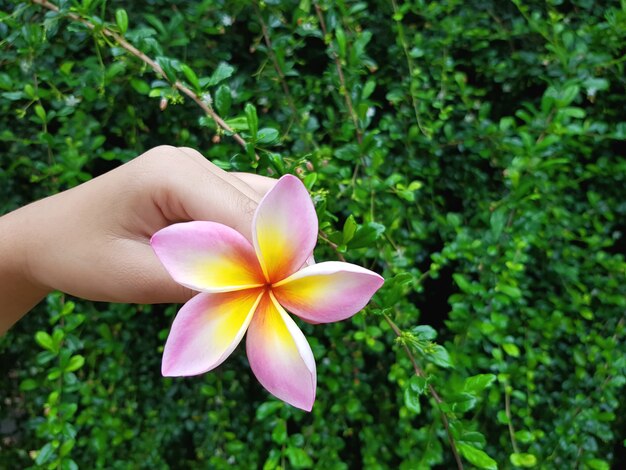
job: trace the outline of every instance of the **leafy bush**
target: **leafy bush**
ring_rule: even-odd
[[[625,459],[626,287],[625,279],[626,161],[625,2],[497,0],[353,2],[267,0],[263,3],[235,1],[169,2],[61,1],[59,11],[39,0],[16,5],[0,1],[0,213],[88,180],[159,144],[195,147],[223,168],[277,176],[288,172],[301,176],[315,199],[323,236],[316,258],[345,258],[381,272],[388,280],[367,309],[349,322],[314,327],[302,325],[318,361],[319,397],[310,415],[273,400],[253,379],[241,349],[217,371],[197,378],[165,379],[160,376],[160,353],[177,306],[141,306],[90,303],[55,292],[1,340],[0,466],[4,468],[385,468],[522,467],[607,469]]]

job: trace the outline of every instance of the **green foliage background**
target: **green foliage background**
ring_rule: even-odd
[[[388,281],[367,309],[352,320],[333,325],[303,326],[318,362],[318,397],[312,413],[304,413],[272,399],[253,378],[241,347],[215,372],[187,380],[160,377],[160,354],[177,306],[140,306],[91,303],[53,293],[0,341],[0,468],[232,468],[407,469],[456,467],[450,439],[466,468],[618,468],[626,459],[626,324],[626,156],[626,2],[500,0],[270,1],[263,3],[210,0],[192,2],[63,1],[60,15],[33,3],[0,2],[0,214],[88,180],[159,144],[195,147],[223,168],[275,176],[286,173],[300,174],[313,194],[324,234],[336,247],[320,239],[317,260],[344,258],[382,273]],[[246,150],[171,85],[183,82],[247,139]],[[120,34],[163,67],[167,76],[161,77],[103,33],[103,27]],[[95,25],[93,32],[66,15],[71,11]],[[399,341],[384,315],[402,330]],[[413,356],[422,377],[416,376],[407,351]]]

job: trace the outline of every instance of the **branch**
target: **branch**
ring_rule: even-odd
[[[261,26],[264,39],[267,49],[267,53],[270,58],[277,73],[287,100],[294,117],[297,117],[299,114],[292,97],[284,74],[279,64],[273,49],[267,26],[263,19],[262,13],[257,2],[254,2],[254,7],[258,17],[259,22]]]
[[[463,470],[463,465],[460,456],[458,452],[449,426],[449,422],[445,412],[440,408],[441,415],[445,430],[447,434],[448,440],[458,468],[459,470]],[[418,364],[414,356],[409,347],[403,343],[403,347],[412,364],[416,376],[426,378],[426,374]],[[398,338],[402,337],[402,332],[396,324],[391,319],[388,315],[383,314],[384,318]],[[428,387],[429,391],[438,405],[442,405],[443,401],[432,385],[428,382]]]
[[[352,101],[347,88],[340,59],[337,53],[332,48],[331,52],[336,65],[341,87],[348,110],[354,125],[358,143],[362,145],[362,132],[358,124],[358,117],[354,109]],[[326,26],[321,9],[316,1],[314,5],[320,24],[321,30],[325,38],[327,35],[327,31]]]
[[[105,36],[111,39],[128,52],[139,59],[151,68],[155,73],[168,82],[176,89],[193,100],[220,128],[230,133],[235,140],[243,147],[246,148],[246,141],[238,134],[208,105],[192,90],[179,81],[171,83],[161,66],[155,61],[134,46],[117,33],[105,27],[98,27],[88,20],[72,12],[69,12],[65,14],[72,20],[82,24],[92,31],[99,31]],[[59,8],[46,0],[31,0],[32,2],[52,11],[59,12]]]

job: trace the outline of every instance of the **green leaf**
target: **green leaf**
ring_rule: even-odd
[[[48,442],[39,450],[35,459],[35,463],[38,465],[42,465],[47,462],[53,457],[54,453],[54,449],[52,443]]]
[[[34,108],[36,114],[43,123],[47,122],[45,109],[40,104],[36,104]]]
[[[341,58],[345,58],[347,54],[346,42],[346,38],[345,33],[341,27],[339,26],[338,25],[335,32],[338,46],[338,53]]]
[[[289,446],[285,451],[285,455],[286,454],[292,467],[297,468],[309,468],[313,465],[313,461],[303,449],[298,448]]]
[[[226,116],[230,111],[232,100],[231,92],[230,88],[226,85],[220,85],[215,93],[215,105],[218,111],[222,117]]]
[[[431,341],[437,338],[437,334],[436,330],[432,327],[428,325],[419,325],[412,328],[411,332],[418,340],[425,341]]]
[[[244,110],[245,111],[246,119],[248,126],[248,130],[250,134],[252,140],[255,141],[257,136],[258,130],[258,121],[257,112],[255,106],[250,103],[247,103]]]
[[[454,273],[453,278],[456,283],[463,292],[471,294],[474,293],[475,290],[472,285],[463,274],[458,273]]]
[[[421,411],[420,396],[410,385],[406,387],[404,394],[404,401],[405,405],[408,409],[418,415]]]
[[[35,339],[38,344],[45,349],[53,352],[57,352],[52,337],[46,332],[42,331],[38,331],[35,335]]]
[[[585,460],[585,463],[588,467],[589,468],[593,470],[609,470],[610,468],[610,464],[606,461],[601,459],[595,458],[591,459]]]
[[[481,374],[466,378],[464,384],[464,391],[476,395],[480,394],[487,388],[496,380],[496,376],[493,374]]]
[[[427,358],[432,362],[444,368],[448,368],[453,367],[449,354],[445,348],[441,345],[434,345],[432,352],[427,355]]]
[[[185,64],[181,64],[180,67],[183,73],[188,81],[192,86],[196,92],[200,91],[201,89],[200,83],[198,78],[196,74],[189,66]]]
[[[343,227],[343,244],[345,245],[349,243],[352,239],[357,229],[358,225],[355,220],[353,215],[351,214],[346,220]]]
[[[203,88],[207,86],[214,86],[218,84],[222,81],[230,77],[233,73],[235,68],[224,62],[220,62],[215,70],[211,76],[212,77],[206,78],[206,77],[199,80],[200,84]]]
[[[513,343],[505,343],[501,345],[503,346],[502,347],[507,354],[511,356],[516,358],[520,356],[520,351],[518,347],[518,346]]]
[[[498,467],[496,461],[483,451],[468,444],[463,442],[457,442],[457,448],[460,454],[472,464],[479,468],[490,470],[497,470]]]
[[[362,248],[371,246],[377,239],[381,237],[385,230],[385,226],[381,224],[373,222],[369,222],[364,224],[357,229],[350,243],[350,248]]]
[[[500,238],[506,223],[508,215],[508,209],[504,206],[500,206],[492,212],[490,219],[491,230],[496,240]]]
[[[272,431],[272,440],[278,444],[284,444],[287,439],[287,428],[285,420],[280,419]]]
[[[257,143],[262,144],[268,144],[276,142],[279,138],[279,134],[278,130],[271,128],[263,128],[258,131],[257,138]]]
[[[150,86],[145,80],[141,80],[137,78],[131,78],[130,81],[130,86],[132,86],[135,91],[143,95],[147,95],[150,91]]]
[[[475,405],[477,400],[475,396],[468,393],[460,393],[449,396],[446,401],[451,407],[454,412],[463,413],[472,409]]]
[[[522,292],[518,287],[504,284],[498,284],[495,289],[505,294],[509,297],[515,300],[521,298],[522,296]]]
[[[116,23],[118,27],[121,34],[124,35],[126,32],[128,28],[128,17],[127,12],[123,9],[119,8],[121,9],[117,9],[115,13]]]
[[[74,355],[70,360],[68,364],[65,368],[65,372],[71,372],[75,371],[79,369],[84,365],[85,359],[82,355]]]
[[[537,463],[537,459],[535,455],[528,453],[512,453],[510,456],[510,460],[512,464],[518,467],[522,467],[529,468],[534,467]]]
[[[256,414],[257,420],[264,420],[270,416],[274,414],[283,407],[283,403],[276,401],[263,402],[257,409]]]
[[[32,379],[26,379],[21,382],[20,386],[20,390],[23,391],[28,391],[36,389],[38,385],[36,381]]]
[[[415,392],[419,395],[421,395],[425,393],[427,389],[428,385],[427,379],[421,376],[413,375],[409,381],[409,387]]]

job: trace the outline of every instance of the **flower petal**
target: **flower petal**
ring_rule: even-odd
[[[151,240],[151,245],[160,260],[175,281],[194,290],[208,292],[227,292],[261,286],[265,282],[254,249],[243,236],[228,226],[208,221],[195,221],[171,225],[155,233]]]
[[[281,280],[299,269],[311,255],[317,241],[318,221],[314,206],[310,196],[301,181],[292,175],[284,175],[276,184],[262,199],[256,211],[253,222],[253,242],[264,273],[268,281],[273,282]]]
[[[212,294],[202,293],[195,296],[182,307],[174,321],[164,349],[162,364],[162,375],[167,376],[187,376],[200,374],[215,368],[229,356],[241,340],[263,295],[263,289],[250,289],[252,290]]]
[[[359,266],[342,262],[324,262],[305,267],[288,278],[274,285],[272,289],[278,301],[289,311],[307,321],[315,323],[325,323],[343,320],[353,315],[359,311],[368,303],[372,296],[382,285],[384,280],[380,275]]]
[[[263,298],[250,325],[247,336],[247,353],[251,368],[259,381],[268,391],[280,399],[296,407],[307,411],[311,410],[315,399],[316,383],[316,368],[313,354],[305,337],[295,323],[278,303],[272,294],[268,293]]]

